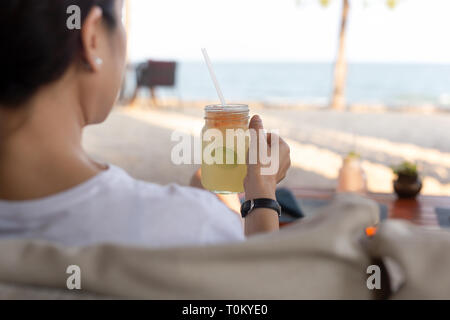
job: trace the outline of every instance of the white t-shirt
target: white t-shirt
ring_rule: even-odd
[[[245,239],[241,220],[211,193],[204,191],[175,185],[161,186],[136,180],[118,167],[110,166],[110,168],[84,183],[66,192],[38,200],[14,202],[0,200],[0,238],[23,238],[44,240],[71,246],[81,246],[102,243],[110,243],[154,247],[176,247],[196,245],[208,245],[241,241]]]

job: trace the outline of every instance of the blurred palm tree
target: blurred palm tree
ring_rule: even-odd
[[[346,106],[346,93],[347,71],[348,67],[346,57],[346,52],[345,48],[346,40],[347,27],[350,8],[350,0],[342,0],[341,22],[339,36],[337,55],[336,60],[334,74],[333,90],[330,107],[336,110],[345,110]],[[388,7],[392,9],[395,7],[400,0],[385,0]],[[330,4],[331,0],[319,0],[320,4],[325,7]],[[367,0],[359,0],[364,2],[364,4],[367,4]],[[303,0],[297,0],[297,3],[301,3]]]

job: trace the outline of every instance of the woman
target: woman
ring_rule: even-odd
[[[0,5],[0,30],[2,75],[0,79],[0,236],[40,239],[68,245],[85,245],[104,242],[160,247],[213,244],[244,240],[244,232],[240,218],[229,209],[211,193],[202,190],[173,185],[165,187],[136,180],[117,167],[94,162],[81,147],[82,131],[85,126],[103,122],[110,112],[120,87],[125,64],[126,36],[122,21],[123,0],[1,0]],[[283,141],[280,147],[280,171],[272,176],[260,176],[259,164],[250,166],[245,182],[247,200],[263,198],[275,199],[276,184],[284,177],[289,166],[289,149]],[[246,220],[245,227],[246,235],[278,229],[278,216],[274,210],[263,208],[252,211]],[[81,10],[81,29],[69,30],[67,8],[76,4]],[[253,117],[251,127],[258,129],[263,127],[259,117]]]

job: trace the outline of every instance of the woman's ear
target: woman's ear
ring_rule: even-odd
[[[100,40],[103,30],[102,19],[103,13],[101,8],[97,6],[94,6],[89,13],[85,20],[81,30],[81,39],[82,43],[83,53],[82,57],[87,66],[94,72],[98,72],[100,69],[103,62],[102,57],[100,57]]]

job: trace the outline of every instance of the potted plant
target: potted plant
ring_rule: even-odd
[[[415,199],[422,189],[422,182],[419,175],[418,169],[416,164],[406,161],[399,165],[392,168],[397,178],[394,182],[394,189],[399,198],[404,199]]]

